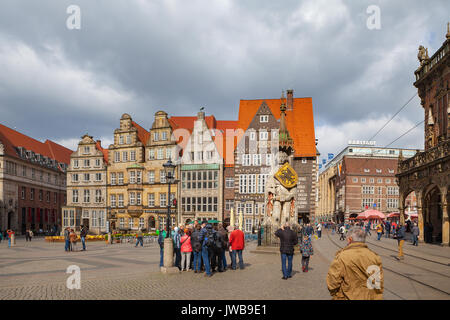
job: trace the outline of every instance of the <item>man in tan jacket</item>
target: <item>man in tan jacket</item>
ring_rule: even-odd
[[[383,297],[383,274],[381,258],[376,253],[369,249],[365,243],[365,231],[360,227],[355,226],[350,229],[347,234],[347,239],[348,245],[344,248],[338,251],[329,269],[327,277],[327,286],[333,300],[381,300]]]

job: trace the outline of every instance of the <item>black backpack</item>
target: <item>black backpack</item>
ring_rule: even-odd
[[[194,231],[191,236],[191,244],[194,251],[197,252],[201,251],[200,233],[199,231]]]
[[[205,245],[209,248],[213,248],[215,247],[216,237],[215,233],[211,230],[208,230],[205,236]]]

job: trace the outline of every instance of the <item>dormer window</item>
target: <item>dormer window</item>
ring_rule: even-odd
[[[260,118],[260,122],[263,123],[267,123],[269,119],[269,116],[267,115],[261,115]]]
[[[259,134],[259,140],[262,141],[267,141],[268,139],[268,132],[266,131],[260,131]]]
[[[86,146],[84,148],[84,152],[82,153],[86,154],[89,154],[90,152],[90,147]]]

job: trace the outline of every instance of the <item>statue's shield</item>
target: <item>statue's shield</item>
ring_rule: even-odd
[[[285,163],[275,174],[274,176],[285,188],[289,189],[296,186],[298,180],[298,176],[294,169],[291,167],[289,163]]]

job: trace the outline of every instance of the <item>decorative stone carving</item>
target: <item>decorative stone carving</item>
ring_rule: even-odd
[[[419,51],[417,56],[420,63],[420,65],[421,67],[428,58],[428,54],[427,49],[420,45],[418,49]]]

